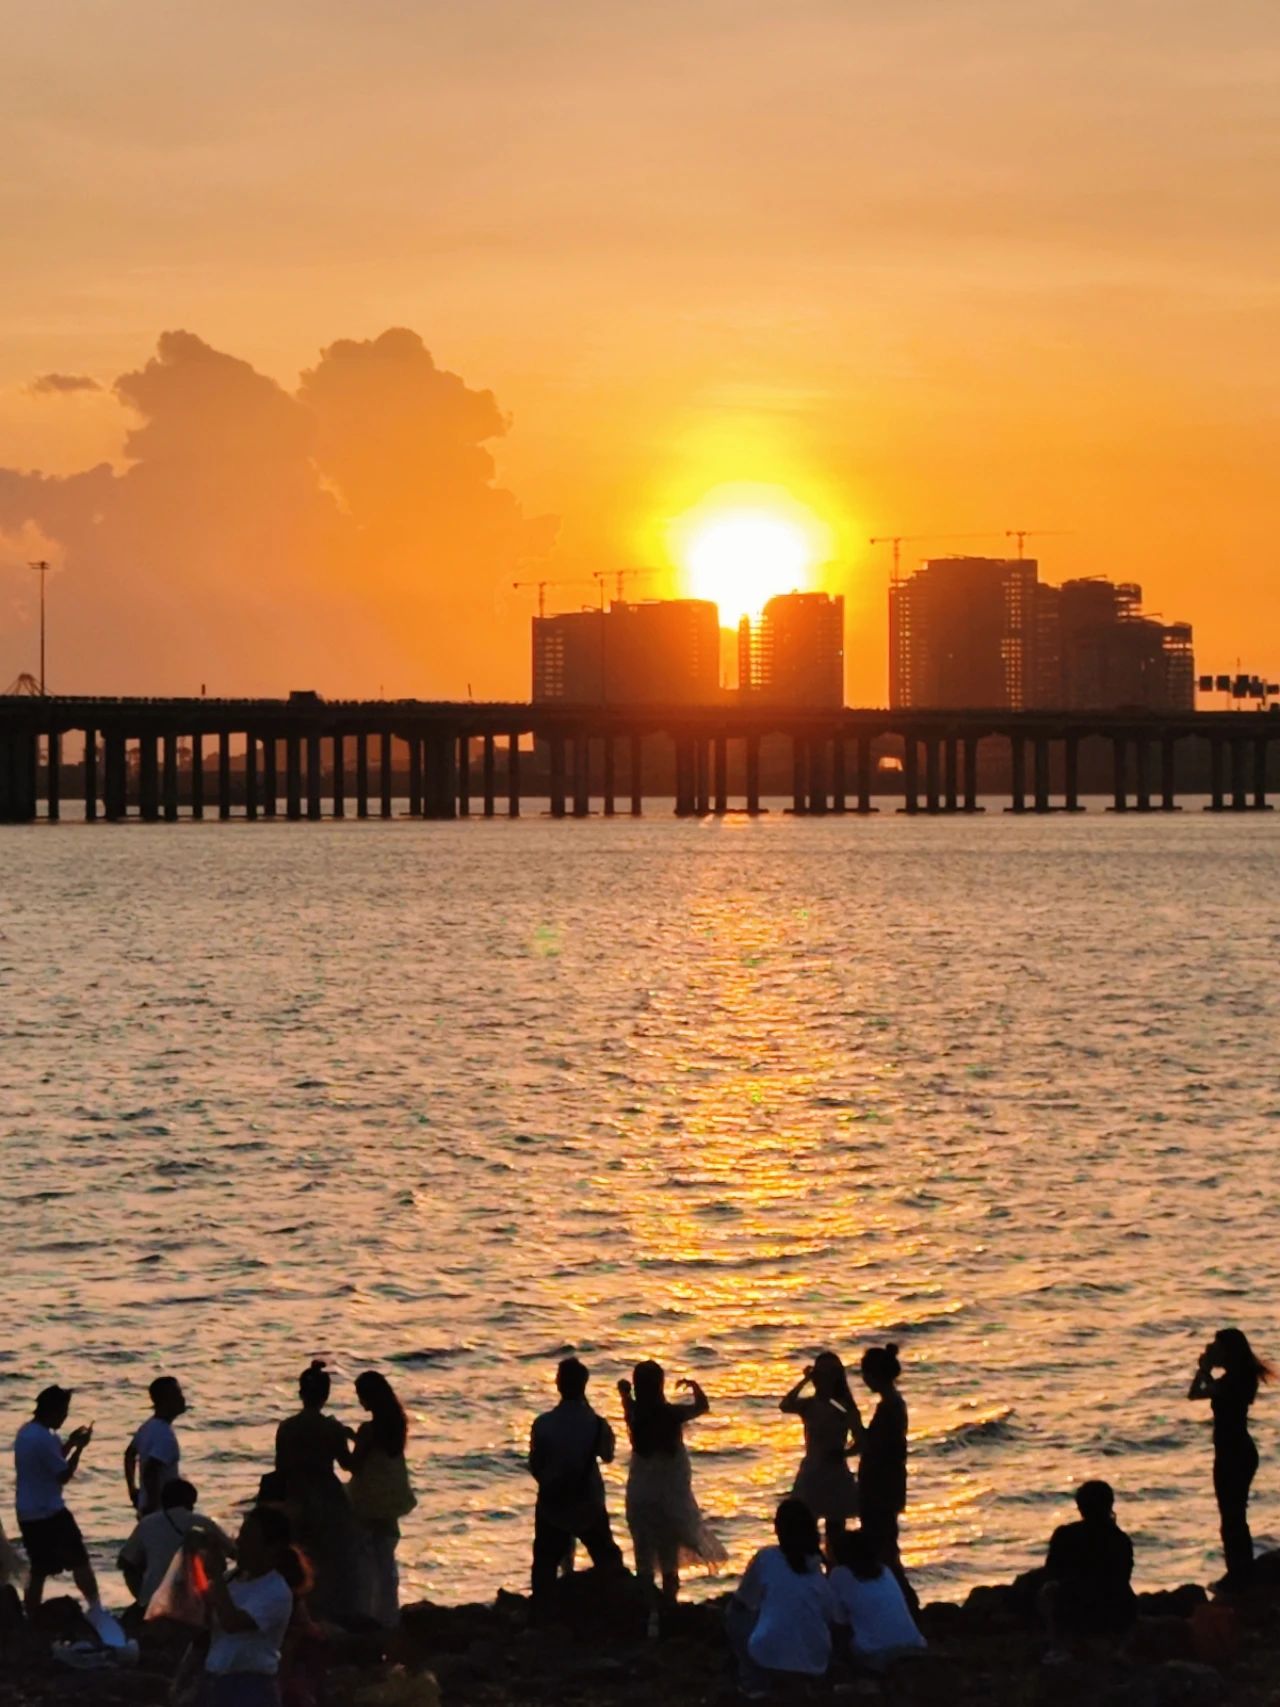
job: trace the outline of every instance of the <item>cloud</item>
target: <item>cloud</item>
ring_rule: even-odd
[[[94,685],[158,693],[212,679],[222,691],[282,691],[285,686],[320,684],[329,692],[364,691],[393,681],[402,692],[457,694],[491,668],[494,592],[554,543],[555,521],[525,517],[515,496],[498,483],[491,446],[509,426],[492,394],[437,366],[418,334],[398,328],[366,341],[341,340],[325,348],[294,390],[187,331],[166,331],[146,364],[117,378],[112,391],[133,417],[119,470],[104,464],[66,477],[0,468],[0,529],[12,535],[31,526],[56,543],[67,570],[62,589],[64,634],[100,675]]]
[[[70,375],[53,372],[39,376],[31,382],[27,389],[30,393],[35,395],[98,392],[104,389],[97,380],[88,375]]]

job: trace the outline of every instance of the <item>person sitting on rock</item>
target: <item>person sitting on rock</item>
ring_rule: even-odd
[[[817,1518],[803,1500],[793,1497],[781,1501],[775,1516],[776,1545],[763,1548],[753,1557],[729,1603],[726,1615],[726,1634],[737,1666],[740,1689],[751,1700],[767,1695],[775,1682],[785,1685],[825,1677],[832,1657],[832,1629],[840,1620],[839,1608],[823,1567]]]
[[[1048,1628],[1052,1650],[1059,1651],[1079,1639],[1122,1636],[1129,1630],[1136,1616],[1136,1600],[1131,1584],[1134,1559],[1132,1541],[1119,1527],[1114,1516],[1114,1493],[1108,1482],[1093,1480],[1081,1484],[1075,1496],[1081,1520],[1057,1528],[1051,1538],[1045,1568],[1046,1579],[1039,1601]]]
[[[847,1628],[850,1655],[857,1668],[880,1672],[901,1655],[925,1649],[926,1643],[914,1620],[896,1573],[883,1561],[881,1536],[877,1531],[860,1528],[836,1537],[836,1564],[829,1577],[841,1624]]]

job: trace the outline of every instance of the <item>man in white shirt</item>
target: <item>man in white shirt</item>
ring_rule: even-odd
[[[217,1525],[197,1511],[198,1491],[189,1483],[179,1478],[165,1485],[161,1495],[161,1509],[141,1518],[118,1556],[118,1564],[127,1586],[141,1609],[146,1610],[189,1533],[195,1529],[216,1541],[230,1559],[235,1557],[235,1546]]]
[[[173,1376],[161,1376],[151,1382],[149,1390],[154,1415],[138,1428],[125,1452],[124,1471],[131,1504],[141,1518],[161,1509],[161,1493],[167,1483],[178,1478],[180,1471],[180,1448],[173,1424],[187,1409],[181,1385]]]
[[[30,1578],[25,1601],[29,1617],[40,1606],[46,1579],[68,1571],[91,1609],[100,1606],[98,1587],[78,1525],[65,1503],[63,1489],[76,1473],[83,1452],[92,1439],[92,1425],[72,1431],[64,1444],[59,1434],[69,1412],[73,1392],[55,1385],[39,1393],[33,1418],[18,1431],[14,1446],[17,1518],[28,1557]]]

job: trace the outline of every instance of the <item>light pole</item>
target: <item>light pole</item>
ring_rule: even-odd
[[[39,690],[42,697],[46,695],[46,617],[45,586],[47,575],[50,571],[52,565],[46,560],[30,562],[29,567],[40,576],[40,651]]]

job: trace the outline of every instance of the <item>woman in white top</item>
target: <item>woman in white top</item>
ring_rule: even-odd
[[[832,1628],[839,1616],[829,1581],[823,1572],[817,1519],[804,1501],[792,1497],[781,1502],[775,1515],[776,1546],[762,1548],[751,1561],[730,1603],[727,1616],[729,1642],[737,1661],[741,1688],[749,1698],[765,1695],[773,1675],[821,1677],[827,1673],[832,1653]]]
[[[210,1577],[211,1639],[205,1663],[209,1707],[280,1707],[279,1677],[282,1649],[294,1608],[294,1587],[301,1581],[302,1565],[292,1546],[288,1516],[279,1510],[258,1505],[246,1515],[237,1542],[237,1571],[228,1579],[222,1551],[205,1535],[195,1541]]]
[[[848,1629],[850,1654],[857,1666],[876,1671],[883,1670],[895,1657],[925,1648],[925,1639],[916,1626],[896,1574],[882,1562],[876,1534],[859,1529],[836,1538],[836,1565],[828,1579],[837,1604],[839,1622]]]

